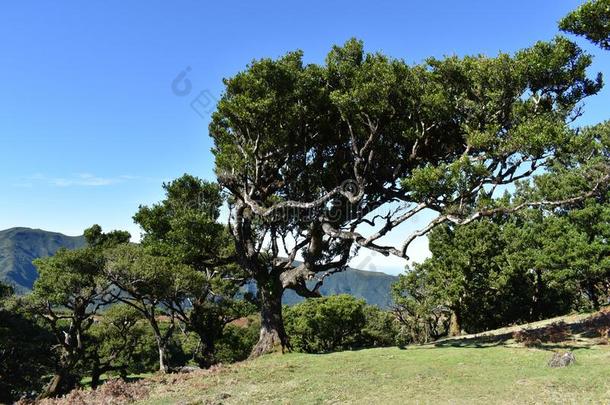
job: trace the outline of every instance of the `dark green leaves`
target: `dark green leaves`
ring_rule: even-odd
[[[589,0],[574,11],[561,20],[559,24],[560,29],[578,35],[584,36],[592,42],[600,46],[601,48],[610,50],[610,1],[606,0]]]

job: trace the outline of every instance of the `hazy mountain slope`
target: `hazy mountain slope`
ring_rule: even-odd
[[[334,274],[324,280],[324,285],[319,289],[322,295],[350,294],[358,298],[363,298],[371,305],[376,305],[382,308],[388,308],[391,304],[391,293],[390,295],[391,284],[397,280],[397,277],[383,273],[366,271],[350,268],[342,272]],[[283,300],[285,304],[290,305],[301,301],[304,299],[291,290],[287,290],[284,295]]]
[[[320,289],[321,294],[325,296],[340,294],[349,294],[359,298],[365,299],[368,304],[376,305],[382,308],[388,308],[391,304],[391,284],[397,280],[397,276],[394,276],[383,273],[366,271],[350,268],[342,272],[334,274],[325,279],[323,286]],[[291,290],[287,290],[284,294],[283,299],[283,303],[287,305],[292,305],[301,301],[304,299]],[[244,287],[244,290],[254,293],[256,292],[256,286],[254,282]],[[311,286],[316,282],[311,282]]]
[[[85,245],[84,237],[71,237],[59,233],[49,232],[37,229],[23,228],[12,228],[0,232],[0,279],[15,286],[18,292],[24,292],[30,290],[37,277],[37,272],[31,261],[37,258],[50,256],[62,247],[70,249],[78,248]]]

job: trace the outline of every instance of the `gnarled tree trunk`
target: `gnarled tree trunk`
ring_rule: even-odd
[[[259,340],[251,352],[250,358],[254,358],[267,353],[278,352],[284,352],[289,350],[289,342],[284,327],[282,315],[282,302],[283,288],[278,277],[269,276],[261,279],[257,279],[260,300],[261,302],[261,327]]]

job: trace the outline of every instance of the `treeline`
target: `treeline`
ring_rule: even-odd
[[[31,348],[39,353],[24,363],[6,364],[0,382],[23,377],[21,382],[7,383],[6,394],[23,389],[34,390],[43,388],[41,396],[58,396],[78,386],[83,376],[90,376],[93,388],[97,385],[102,374],[112,372],[125,376],[131,373],[155,370],[167,372],[177,365],[185,364],[184,357],[188,355],[199,367],[207,367],[219,361],[217,345],[224,335],[226,325],[255,311],[254,300],[236,299],[237,291],[246,280],[233,258],[232,244],[225,227],[216,221],[223,201],[219,186],[187,175],[165,185],[166,198],[157,205],[140,207],[133,219],[143,228],[141,244],[130,243],[131,234],[123,231],[104,232],[97,224],[84,231],[87,247],[75,250],[60,250],[54,256],[34,261],[39,276],[30,295],[5,300],[2,313],[13,322],[6,330],[8,338],[20,339],[20,328],[31,328],[25,339],[33,339]],[[27,350],[14,346],[2,350],[27,354]],[[195,344],[178,336],[196,336]],[[43,385],[45,373],[52,373],[51,381]],[[230,360],[244,359],[245,352]]]
[[[59,305],[55,304],[45,310],[32,306],[33,297],[22,298],[13,296],[10,287],[0,284],[2,292],[0,304],[0,403],[10,402],[22,398],[38,398],[61,395],[74,388],[86,386],[96,389],[104,378],[119,377],[126,380],[137,375],[158,372],[189,372],[195,367],[208,366],[214,363],[226,364],[247,359],[259,337],[260,321],[257,315],[245,311],[236,323],[226,323],[216,332],[213,349],[202,362],[202,338],[184,323],[173,321],[171,311],[162,305],[155,308],[155,320],[150,319],[137,308],[126,303],[116,302],[96,309],[97,303],[90,302],[88,310],[79,316],[70,303]],[[324,298],[312,299],[285,309],[286,328],[292,342],[291,350],[314,353],[404,344],[398,322],[391,312],[382,310],[347,294]],[[241,302],[245,307],[252,304]]]
[[[260,319],[256,314],[260,309],[259,297],[239,290],[249,280],[235,261],[234,248],[225,226],[216,222],[223,200],[218,186],[189,175],[163,185],[167,196],[157,205],[140,207],[134,218],[143,230],[141,244],[130,243],[130,233],[122,231],[104,232],[97,224],[84,231],[87,247],[74,250],[61,249],[54,256],[34,261],[39,274],[31,294],[16,297],[10,287],[1,285],[0,321],[0,401],[6,402],[23,397],[50,397],[62,395],[86,382],[95,389],[103,376],[117,376],[127,379],[130,375],[160,371],[164,373],[179,371],[186,365],[206,368],[218,363],[229,363],[246,359],[259,339]],[[359,347],[388,346],[396,343],[397,324],[391,314],[347,295],[304,302],[284,311],[288,334],[295,339],[292,349],[315,353]]]
[[[428,237],[432,257],[414,266],[392,287],[396,314],[403,322],[413,340],[423,343],[447,335],[480,332],[510,325],[531,322],[578,311],[592,311],[610,303],[610,194],[586,200],[569,209],[528,209],[511,216],[497,216],[462,226],[441,226],[432,231]],[[556,190],[559,184],[554,182],[548,186]]]

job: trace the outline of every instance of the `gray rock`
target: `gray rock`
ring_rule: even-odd
[[[553,356],[548,363],[548,366],[553,368],[566,367],[572,365],[576,361],[575,357],[573,353],[568,351],[569,352],[556,352]]]

